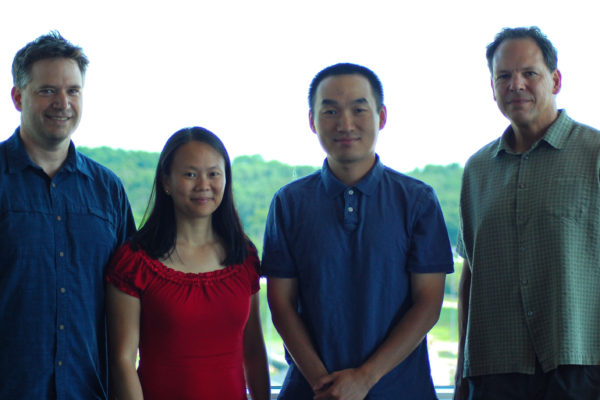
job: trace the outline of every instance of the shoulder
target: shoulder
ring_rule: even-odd
[[[382,187],[383,195],[387,195],[391,192],[396,195],[399,195],[408,198],[418,198],[434,196],[434,191],[432,187],[426,183],[418,179],[399,172],[388,167],[384,167],[382,177]]]
[[[496,139],[485,145],[470,156],[465,165],[465,169],[470,168],[476,167],[483,163],[486,163],[493,159],[498,152],[499,148],[501,144],[502,136]]]
[[[586,145],[596,146],[600,144],[600,131],[597,129],[587,125],[574,121],[573,122],[573,127],[571,131],[571,135],[579,142],[581,142]]]
[[[134,250],[128,242],[117,249],[108,266],[106,273],[106,281],[123,291],[138,298],[150,280],[156,275],[150,258],[143,249]]]
[[[276,193],[276,195],[285,196],[292,196],[304,193],[308,189],[314,188],[319,185],[322,181],[321,175],[321,171],[319,170],[308,175],[293,181],[285,185],[279,189]]]
[[[126,242],[116,250],[109,265],[109,271],[132,271],[138,269],[141,264],[146,263],[149,257],[143,249],[134,249],[130,242]]]
[[[76,154],[78,167],[83,173],[91,177],[93,180],[110,187],[122,188],[122,183],[120,179],[113,171],[82,153],[76,150]]]
[[[320,190],[324,190],[322,183],[321,173],[319,170],[304,177],[298,179],[283,186],[274,194],[272,204],[276,206],[282,206],[289,209],[296,203],[303,202],[309,196],[313,196]]]

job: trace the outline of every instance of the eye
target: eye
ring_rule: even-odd
[[[209,173],[209,176],[212,177],[217,177],[221,176],[221,172],[217,171],[213,171]]]
[[[81,91],[79,88],[71,88],[73,89],[69,89],[68,94],[72,96],[76,96],[80,95]]]
[[[337,111],[333,109],[327,109],[322,112],[322,113],[327,116],[333,116],[337,114]]]
[[[533,71],[525,71],[524,75],[527,77],[532,77],[537,75],[537,73]]]
[[[184,176],[188,178],[195,178],[197,176],[195,172],[189,171],[188,171],[184,173]]]
[[[365,108],[355,108],[354,110],[355,114],[358,114],[363,113],[369,111]]]
[[[496,81],[498,81],[505,80],[510,78],[510,75],[505,73],[503,74],[497,75],[496,77]]]
[[[54,90],[50,88],[43,88],[39,90],[38,93],[43,96],[48,96],[54,94]]]

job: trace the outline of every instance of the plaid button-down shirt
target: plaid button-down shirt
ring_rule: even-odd
[[[543,138],[525,153],[517,154],[511,151],[505,138],[513,132],[509,126],[502,137],[486,146],[471,157],[465,168],[460,202],[462,231],[459,235],[458,252],[470,262],[472,274],[465,353],[464,376],[506,373],[534,373],[536,356],[545,372],[564,364],[587,365],[600,364],[600,136],[599,131],[572,121],[563,110]]]

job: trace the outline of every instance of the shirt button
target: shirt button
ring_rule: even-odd
[[[67,290],[63,287],[64,288],[60,288],[60,292],[63,293],[67,292],[65,291]]]
[[[59,330],[64,330],[64,325],[62,324],[59,325]]]
[[[348,191],[349,195],[353,195],[354,193],[355,192],[351,189]]]
[[[527,285],[528,284],[528,280],[527,279],[523,279],[522,282],[523,285]]]
[[[64,254],[61,250],[61,252],[59,252],[59,256],[62,257],[64,256]]]
[[[62,366],[62,361],[58,361],[57,365],[58,363],[58,366]]]
[[[57,220],[60,221],[61,221],[62,217],[61,219],[61,216],[57,216]]]
[[[53,183],[50,185],[54,188],[57,186],[55,185],[57,184]]]
[[[530,317],[533,315],[533,310],[532,312],[531,310],[527,312],[527,316]]]
[[[519,188],[522,189],[526,188],[525,187],[525,184],[521,183],[520,185],[519,183]]]
[[[348,210],[351,214],[354,210],[353,207],[348,207]]]

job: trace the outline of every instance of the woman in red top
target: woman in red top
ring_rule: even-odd
[[[159,158],[149,210],[142,228],[114,256],[107,273],[107,305],[110,357],[111,392],[117,399],[207,399],[246,400],[246,384],[253,399],[267,400],[270,394],[266,355],[259,317],[258,280],[258,258],[254,247],[244,233],[233,200],[230,159],[222,142],[212,132],[196,127],[179,130],[167,142]],[[139,370],[135,368],[138,347],[140,356]]]

